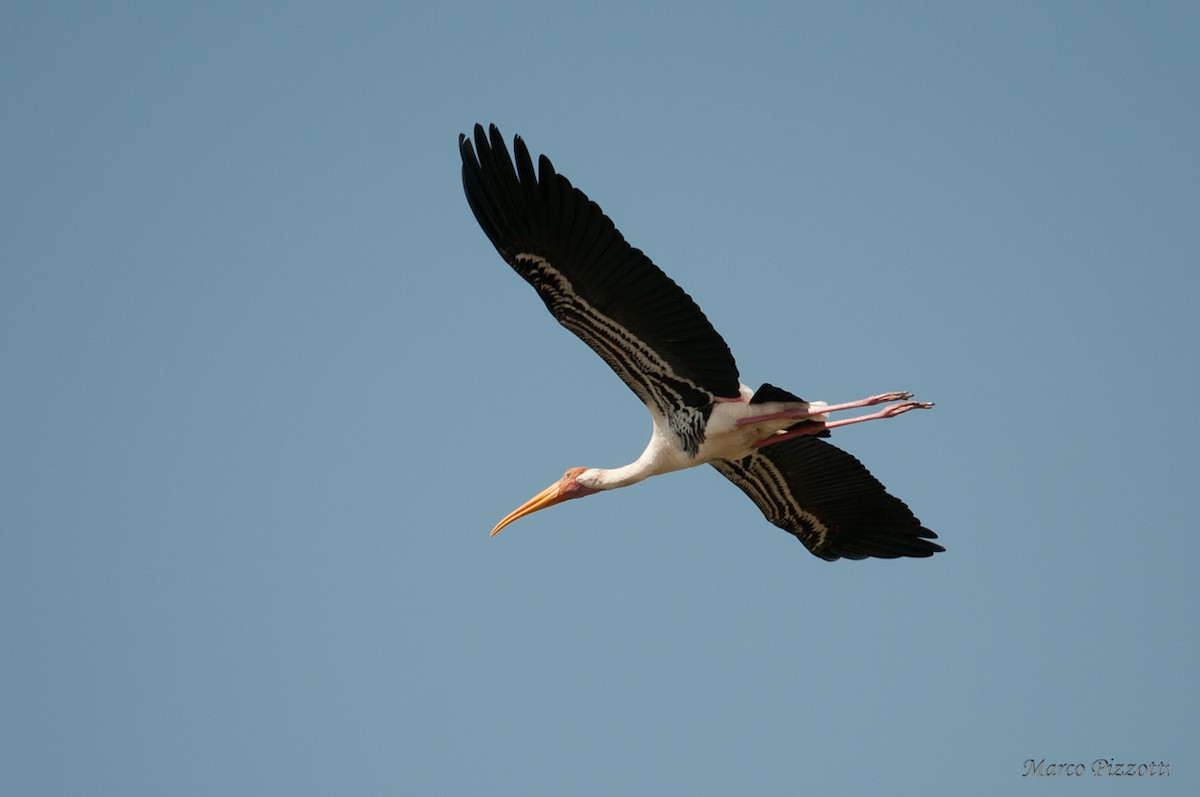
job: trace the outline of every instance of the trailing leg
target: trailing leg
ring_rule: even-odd
[[[906,401],[885,407],[872,414],[834,421],[810,421],[804,422],[786,431],[782,431],[767,437],[754,444],[755,449],[793,438],[817,434],[821,432],[848,425],[874,420],[895,417],[914,409],[927,409],[935,406],[930,402],[920,402]]]
[[[802,420],[819,415],[825,415],[829,413],[871,406],[891,401],[902,401],[912,398],[912,393],[905,391],[897,391],[877,395],[855,401],[832,405],[816,402],[803,409],[787,410],[769,414],[746,417],[736,421],[737,427],[774,420],[788,419],[793,420]]]

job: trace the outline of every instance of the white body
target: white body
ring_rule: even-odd
[[[757,443],[796,423],[795,419],[774,419],[752,424],[738,425],[738,421],[749,417],[768,416],[787,411],[812,411],[811,421],[825,421],[828,416],[821,411],[827,406],[824,402],[772,402],[749,404],[753,391],[742,383],[740,387],[741,399],[732,401],[720,401],[714,406],[705,429],[705,438],[696,456],[690,456],[682,450],[661,414],[650,408],[653,419],[652,436],[644,452],[633,463],[614,469],[590,468],[579,474],[577,481],[590,489],[605,490],[628,486],[651,476],[697,466],[718,459],[740,459],[752,453]]]

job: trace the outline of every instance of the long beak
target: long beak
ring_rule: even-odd
[[[503,528],[522,517],[537,511],[567,500],[569,495],[561,490],[563,483],[559,480],[542,491],[509,514],[494,527],[489,536],[494,536]]]

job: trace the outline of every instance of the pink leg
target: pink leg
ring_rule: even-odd
[[[910,401],[891,405],[871,414],[842,420],[826,422],[808,422],[797,428],[770,436],[754,444],[754,448],[759,448],[793,438],[817,434],[823,431],[867,421],[894,417],[914,409],[927,409],[935,406],[930,402],[913,402]]]
[[[735,425],[740,426],[773,420],[784,419],[801,420],[815,415],[865,407],[891,401],[901,401],[911,398],[912,394],[906,391],[896,391],[877,395],[856,401],[832,405],[817,409],[805,410],[791,410],[739,419]]]

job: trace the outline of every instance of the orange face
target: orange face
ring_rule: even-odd
[[[517,508],[498,523],[489,535],[494,536],[503,528],[521,517],[564,501],[589,495],[599,491],[577,482],[577,478],[586,468],[578,467],[567,470],[563,477]]]

